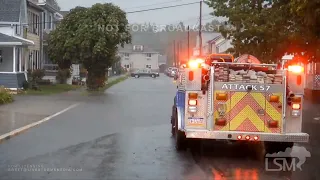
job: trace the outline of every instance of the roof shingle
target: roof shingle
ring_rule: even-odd
[[[0,22],[19,22],[20,14],[20,8],[21,0],[0,0]]]
[[[20,42],[24,44],[31,44],[30,42],[26,41],[23,40],[15,37],[0,33],[0,43],[5,42],[6,44],[6,42],[10,43],[15,42],[13,43]]]

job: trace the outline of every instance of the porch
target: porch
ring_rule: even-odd
[[[0,33],[0,85],[13,90],[19,89],[23,87],[23,84],[26,79],[26,65],[27,61],[24,55],[27,51],[27,47],[34,44],[32,41],[18,37],[14,36],[10,36],[5,34]]]

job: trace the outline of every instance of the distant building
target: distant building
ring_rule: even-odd
[[[159,61],[159,66],[163,64],[167,64],[167,56],[165,55],[161,55],[160,54],[159,59],[158,63]]]
[[[215,53],[226,53],[227,49],[232,48],[231,42],[233,41],[224,38],[221,33],[211,32],[203,32],[202,35],[202,54],[205,55]],[[195,55],[195,56],[199,54],[199,49],[200,43],[199,36],[197,36],[197,43],[195,49],[194,47],[194,51],[193,55]]]
[[[125,48],[119,48],[119,52],[121,59],[121,66],[126,68],[130,70],[144,69],[147,68],[151,69],[153,71],[159,71],[159,59],[160,53],[155,51],[152,49],[148,47],[141,45],[134,45],[128,44],[123,47]]]

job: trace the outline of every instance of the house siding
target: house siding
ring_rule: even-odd
[[[26,49],[24,55],[25,60],[26,58],[26,62],[24,63],[25,69],[25,70],[30,69],[39,69],[41,68],[42,56],[42,45],[41,41],[42,37],[42,28],[41,24],[42,20],[41,15],[42,17],[42,12],[32,7],[28,7],[28,20],[31,25],[28,28],[27,34],[26,38],[34,42],[34,46],[31,46]],[[34,23],[37,23],[37,26],[33,26]],[[34,16],[38,17],[37,18],[36,20],[33,16]]]
[[[222,42],[222,43],[218,45],[219,47],[219,53],[225,53],[228,49],[233,47],[231,43],[231,40],[226,40]]]
[[[22,88],[23,86],[23,82],[26,81],[25,74],[23,73],[1,73],[0,76],[0,84],[5,87],[8,88]]]

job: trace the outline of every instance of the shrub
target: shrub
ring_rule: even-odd
[[[13,95],[9,93],[11,92],[9,91],[3,87],[0,87],[0,104],[4,104],[9,103],[13,101]]]
[[[52,84],[50,80],[46,79],[42,79],[37,81],[38,85],[51,85]]]
[[[35,69],[37,70],[33,70],[31,74],[33,80],[38,81],[42,79],[45,75],[45,70],[39,69]]]
[[[28,81],[24,81],[22,85],[23,89],[26,90],[30,88],[30,85]]]
[[[80,76],[81,78],[85,78],[87,75],[87,70],[83,68],[81,68],[80,71]]]
[[[67,79],[71,77],[71,74],[70,69],[60,69],[57,74],[56,79],[58,82],[58,83],[62,84],[66,84],[67,80]]]

